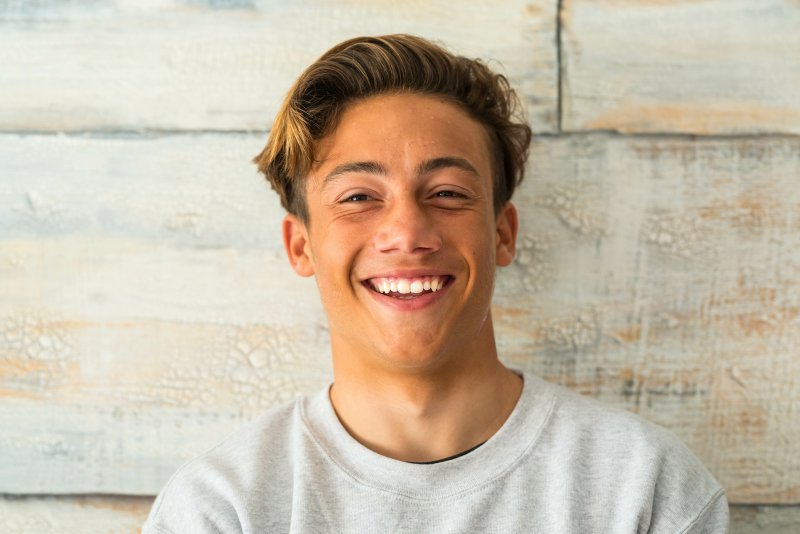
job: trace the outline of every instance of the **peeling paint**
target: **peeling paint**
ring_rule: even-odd
[[[15,390],[37,394],[51,392],[70,385],[70,374],[75,371],[76,355],[74,349],[74,342],[58,321],[34,312],[30,311],[9,315],[0,320],[3,329],[0,338],[0,389]]]
[[[597,310],[587,310],[579,313],[575,316],[552,319],[546,322],[542,328],[540,337],[545,341],[548,350],[557,351],[572,351],[589,348],[597,342],[599,335],[598,314]]]
[[[701,249],[706,249],[710,246],[703,238],[705,230],[695,216],[688,215],[654,214],[648,218],[643,234],[644,242],[654,245],[664,253],[684,258],[690,258],[698,253]]]
[[[588,187],[580,192],[577,188],[555,187],[549,191],[548,195],[540,200],[540,205],[550,208],[567,227],[579,234],[598,237],[606,235],[608,224],[603,214],[591,210],[596,204],[588,201],[587,197],[594,197],[600,194],[596,189]]]
[[[550,248],[550,240],[543,235],[526,233],[518,237],[514,262],[518,266],[522,267],[521,271],[517,276],[521,276],[522,284],[527,291],[535,292],[544,289],[552,280],[554,275],[551,265],[547,259],[547,254]]]

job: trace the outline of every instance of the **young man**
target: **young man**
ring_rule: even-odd
[[[270,411],[176,473],[157,499],[143,532],[501,532],[725,532],[728,507],[722,490],[697,459],[673,436],[627,412],[611,410],[534,377],[509,370],[498,361],[490,309],[496,266],[507,266],[514,257],[518,215],[509,200],[522,177],[531,132],[515,114],[515,96],[504,78],[477,61],[460,58],[421,38],[395,35],[350,40],[330,50],[303,73],[288,95],[258,162],[289,212],[283,224],[283,240],[292,267],[301,276],[315,276],[330,328],[334,381],[325,391]]]

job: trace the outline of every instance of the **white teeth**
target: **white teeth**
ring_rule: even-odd
[[[420,294],[424,291],[429,291],[436,292],[442,289],[445,284],[445,279],[437,276],[431,276],[418,279],[399,278],[395,279],[371,279],[370,283],[375,291],[385,294],[393,293],[406,294]]]
[[[402,280],[402,279],[397,282],[397,292],[398,292],[402,294],[407,294],[411,292],[410,285],[408,281],[406,280]]]

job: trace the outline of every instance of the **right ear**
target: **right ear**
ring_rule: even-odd
[[[306,277],[314,275],[313,256],[311,252],[308,230],[305,223],[299,220],[295,215],[289,214],[283,219],[282,230],[284,246],[291,265],[293,269],[298,275]]]

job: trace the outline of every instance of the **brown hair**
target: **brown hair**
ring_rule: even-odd
[[[458,105],[484,126],[489,134],[494,162],[494,207],[496,214],[511,197],[516,186],[524,178],[524,169],[532,131],[521,115],[516,94],[505,77],[492,71],[481,61],[454,55],[436,44],[415,36],[399,34],[376,37],[358,37],[341,43],[328,51],[303,72],[290,90],[277,115],[266,146],[254,161],[279,195],[284,209],[308,222],[304,178],[314,164],[316,143],[336,127],[340,115],[347,105],[370,96],[389,93],[416,93],[443,97]]]

